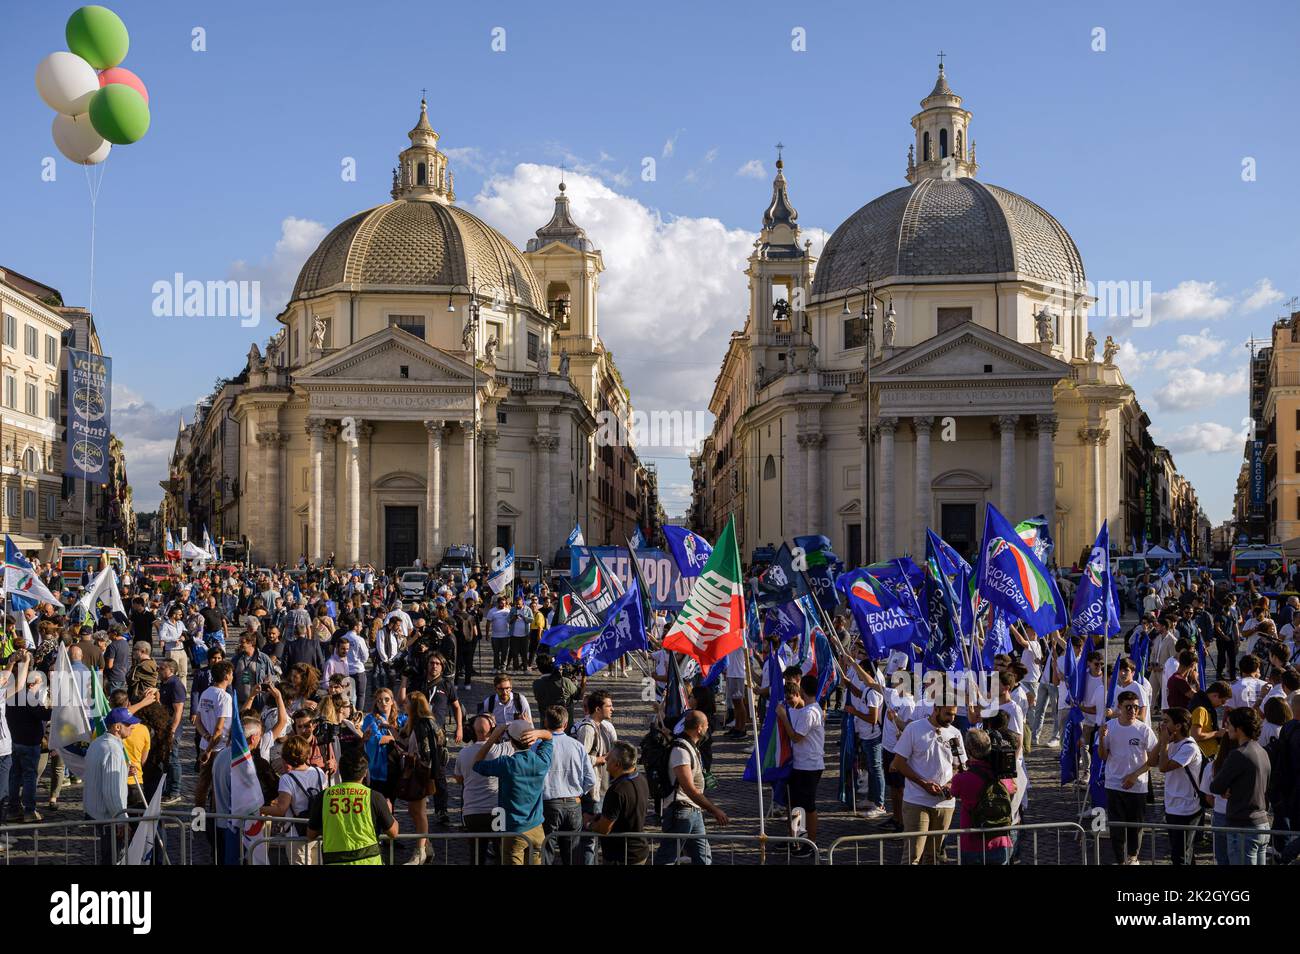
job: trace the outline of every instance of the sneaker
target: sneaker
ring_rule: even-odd
[[[34,810],[32,812],[23,814],[22,819],[23,823],[33,823],[43,821],[43,816],[38,811]]]
[[[1059,749],[1061,747],[1061,743],[1059,739],[1053,739],[1046,743],[1047,747],[1055,749]]]
[[[889,815],[889,812],[881,806],[877,805],[871,805],[860,813],[863,818],[869,819],[880,818]]]
[[[175,794],[162,799],[162,805],[173,805],[182,802],[182,798],[179,794]]]
[[[438,813],[437,820],[437,824],[441,826],[446,827],[450,825],[451,821],[450,815],[446,812]]]

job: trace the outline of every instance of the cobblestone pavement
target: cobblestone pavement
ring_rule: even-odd
[[[718,728],[713,741],[713,770],[720,784],[710,797],[731,817],[726,830],[707,820],[708,830],[748,836],[748,844],[715,845],[714,863],[758,863],[757,837],[760,832],[757,785],[742,780],[742,772],[752,744],[748,739],[730,739]],[[41,780],[38,790],[39,809],[46,821],[38,836],[21,829],[0,841],[5,847],[0,862],[12,864],[95,863],[94,839],[82,829],[69,832],[63,826],[82,820],[80,784],[64,788],[57,808],[46,808],[49,780]],[[1084,790],[1059,784],[1059,748],[1037,747],[1026,758],[1031,782],[1025,822],[1078,822]],[[888,829],[840,805],[837,799],[840,726],[839,711],[832,709],[827,719],[827,769],[821,781],[818,844],[826,861],[826,849],[839,837],[861,835],[888,835]],[[589,680],[588,688],[606,688],[615,697],[614,721],[622,738],[638,745],[646,730],[652,710],[641,673],[633,666],[625,679],[605,671]],[[1024,836],[1017,863],[1079,864],[1083,849],[1078,834],[1057,830]],[[898,864],[902,855],[901,839],[891,835],[884,840],[841,847],[835,851],[835,864]],[[188,823],[193,784],[193,734],[187,722],[183,734],[184,801],[167,812]],[[462,692],[462,704],[470,711],[491,686],[484,665],[470,692]],[[190,841],[191,863],[210,863],[211,853],[203,834],[193,834]],[[785,844],[768,845],[763,859],[770,863],[810,863],[790,856]],[[431,833],[459,831],[459,786],[451,784],[452,827],[431,826]],[[1159,773],[1153,773],[1154,802],[1148,806],[1147,820],[1161,820]],[[768,818],[765,832],[770,836],[787,834],[785,818]],[[444,845],[437,849],[438,860],[456,861],[465,848]],[[537,673],[515,674],[516,686],[532,699],[531,684]],[[400,801],[395,812],[403,833],[413,832],[409,815]],[[180,859],[178,837],[173,831],[167,840],[173,859]],[[1167,843],[1162,835],[1155,849],[1161,864],[1168,857]],[[399,844],[395,860],[403,861],[414,849]],[[1145,839],[1143,862],[1152,858],[1151,838]],[[1109,845],[1102,838],[1102,863],[1110,863]],[[1086,838],[1090,863],[1096,850],[1094,837]],[[1121,645],[1113,639],[1107,656],[1113,660]],[[770,810],[770,788],[764,791],[764,805]],[[652,818],[647,828],[658,831],[658,823]],[[1208,857],[1200,857],[1200,863],[1213,863]],[[950,861],[956,850],[949,845]]]

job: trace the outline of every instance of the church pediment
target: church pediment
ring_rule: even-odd
[[[347,382],[380,382],[397,381],[458,386],[472,386],[474,371],[472,366],[457,356],[437,348],[401,329],[392,326],[332,353],[302,368],[295,376],[295,384],[310,387],[313,383],[332,384]]]
[[[872,369],[872,382],[881,384],[900,379],[932,378],[951,380],[957,378],[1004,378],[1057,380],[1072,374],[1069,365],[1023,344],[978,325],[967,322],[899,353]]]

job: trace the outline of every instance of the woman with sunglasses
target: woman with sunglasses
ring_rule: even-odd
[[[404,752],[404,772],[398,797],[406,800],[415,831],[422,836],[428,832],[426,798],[437,790],[433,775],[434,760],[443,757],[437,744],[437,726],[428,700],[423,692],[408,693],[406,705],[407,723],[400,729],[398,738]],[[418,865],[433,860],[428,853],[426,840],[420,837],[417,841],[415,855],[406,863]]]
[[[391,689],[381,688],[375,693],[371,712],[367,713],[362,722],[363,737],[369,766],[371,788],[384,796],[391,806],[396,794],[396,786],[400,776],[400,763],[390,772],[390,758],[393,754],[398,732],[407,722],[406,713],[399,713]]]

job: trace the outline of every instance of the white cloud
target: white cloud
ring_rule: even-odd
[[[158,483],[165,478],[182,414],[188,419],[193,414],[193,405],[171,409],[159,408],[122,384],[114,384],[112,396],[112,417],[113,431],[124,443],[128,478],[132,488],[134,505],[137,510],[146,511],[156,508],[163,493]]]
[[[253,264],[240,259],[230,265],[230,277],[239,280],[256,280],[261,282],[260,300],[263,316],[278,314],[287,303],[302,266],[324,237],[327,231],[323,224],[312,220],[290,217],[281,221],[281,235],[271,256]]]
[[[682,482],[675,482],[673,483],[661,483],[659,487],[660,502],[666,514],[671,517],[684,515],[690,507],[692,499],[692,484]]]
[[[1234,304],[1230,297],[1220,294],[1216,283],[1185,280],[1169,291],[1157,292],[1152,295],[1152,312],[1154,321],[1216,320],[1227,315]]]
[[[1153,437],[1175,454],[1202,452],[1212,454],[1231,452],[1240,452],[1242,447],[1242,437],[1238,432],[1222,424],[1214,422],[1199,422],[1187,425],[1167,435],[1157,429],[1153,429]]]
[[[715,161],[719,153],[719,149],[715,146],[708,150],[705,155],[703,161],[706,163],[711,163]]]
[[[1156,404],[1165,411],[1189,410],[1211,406],[1224,398],[1247,393],[1247,370],[1244,365],[1231,372],[1207,372],[1191,366],[1174,376],[1155,392]]]
[[[681,134],[685,130],[679,129],[666,140],[661,153],[661,158],[671,158],[674,154],[676,142]]]
[[[1242,302],[1242,308],[1247,311],[1252,311],[1283,301],[1283,293],[1274,287],[1269,279],[1265,278],[1256,283],[1255,290]]]
[[[749,298],[744,270],[756,233],[728,227],[711,217],[667,217],[633,198],[615,192],[597,178],[571,173],[567,185],[574,218],[601,252],[608,271],[601,276],[600,313],[602,339],[613,352],[638,410],[692,410],[706,405],[731,331],[743,326]],[[508,175],[493,177],[471,202],[472,209],[520,245],[553,213],[554,167],[521,163]],[[806,230],[813,239],[820,233]]]
[[[1153,368],[1160,371],[1191,366],[1221,353],[1227,345],[1227,340],[1212,336],[1208,328],[1194,335],[1188,334],[1178,335],[1176,339],[1178,349],[1164,350],[1154,353]]]
[[[449,159],[449,167],[453,173],[460,169],[465,169],[485,175],[490,170],[489,162],[484,153],[479,147],[470,146],[448,148],[443,150]]]
[[[1131,340],[1125,340],[1120,343],[1120,349],[1115,358],[1115,363],[1121,370],[1127,378],[1139,374],[1146,366],[1153,354],[1152,352],[1140,352]]]
[[[767,179],[767,172],[761,160],[757,159],[751,159],[742,165],[736,172],[737,176],[759,179]]]

